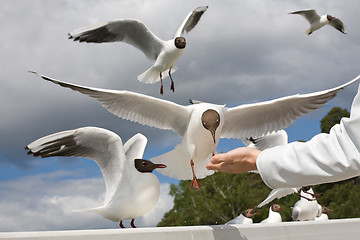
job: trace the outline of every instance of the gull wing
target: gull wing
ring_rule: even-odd
[[[148,29],[145,24],[138,20],[132,19],[119,19],[111,21],[105,22],[92,25],[79,29],[73,31],[69,33],[69,38],[75,41],[91,43],[121,42],[127,43],[132,45],[140,50],[151,60],[155,61],[163,48],[165,42],[159,38]]]
[[[314,22],[319,20],[321,18],[314,9],[310,9],[312,10],[305,10],[297,11],[289,13],[290,14],[298,14],[304,17],[310,24]]]
[[[260,208],[265,205],[271,202],[276,199],[279,199],[286,196],[297,192],[299,190],[296,188],[281,188],[277,189],[273,189],[265,200],[258,205],[257,207]]]
[[[46,80],[89,96],[100,102],[102,106],[115,115],[121,118],[153,127],[164,129],[173,130],[181,136],[183,136],[187,128],[191,113],[190,108],[168,101],[129,91],[111,90],[82,86],[73,84],[50,78],[35,72],[34,73]]]
[[[182,36],[186,33],[190,32],[197,24],[199,21],[201,17],[208,8],[208,6],[203,6],[197,8],[188,14],[181,24],[179,26],[175,32],[173,36],[173,38],[177,37]]]
[[[41,138],[31,143],[25,148],[29,150],[28,154],[30,154],[44,158],[56,156],[65,156],[89,158],[95,161],[101,170],[105,182],[106,190],[105,203],[111,200],[112,196],[116,193],[119,184],[122,180],[126,181],[128,172],[124,151],[121,138],[117,134],[105,129],[94,127],[84,127],[82,128],[55,133]]]
[[[359,74],[356,78],[340,86],[327,90],[306,94],[299,94],[276,99],[268,101],[251,104],[246,104],[231,108],[226,109],[224,113],[224,125],[221,137],[226,138],[241,138],[260,137],[265,134],[285,128],[298,118],[325,105],[328,101],[335,97],[337,93],[345,87],[359,79],[360,75]]]
[[[333,17],[330,21],[329,23],[330,25],[338,30],[343,33],[346,34],[347,32],[346,28],[344,24],[340,19]]]
[[[249,147],[257,149],[262,151],[268,148],[272,148],[272,147],[284,145],[288,144],[288,136],[285,130],[281,130],[279,131],[270,133],[261,137],[257,138],[252,138],[242,139],[242,140],[247,147]]]
[[[139,133],[129,139],[124,145],[124,149],[126,157],[129,161],[133,161],[135,159],[141,159],[143,156],[147,143],[147,138],[143,135]]]

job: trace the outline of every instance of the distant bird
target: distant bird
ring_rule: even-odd
[[[297,11],[289,13],[290,14],[298,14],[302,16],[310,23],[310,27],[306,31],[305,29],[305,34],[309,35],[315,31],[326,25],[329,25],[335,28],[341,32],[345,34],[347,33],[346,28],[342,21],[340,19],[333,17],[329,15],[325,15],[319,16],[315,10],[311,9],[312,10],[305,10]]]
[[[280,213],[279,212],[284,209],[278,204],[273,204],[269,209],[269,213],[268,218],[265,219],[260,222],[261,223],[277,223],[282,222],[282,218]]]
[[[252,224],[253,222],[253,218],[256,214],[257,215],[261,213],[254,213],[254,208],[252,209],[247,209],[244,211],[237,217],[233,219],[226,223],[226,225],[229,224]]]
[[[173,130],[183,139],[173,150],[150,160],[156,163],[166,163],[167,169],[158,169],[162,174],[180,179],[192,179],[191,188],[199,188],[200,184],[196,178],[203,178],[214,172],[206,169],[206,165],[215,151],[220,138],[241,138],[261,136],[270,132],[279,130],[286,127],[299,117],[322,106],[336,95],[341,89],[359,79],[360,75],[347,83],[335,88],[308,94],[290,96],[268,101],[251,104],[246,104],[228,108],[222,105],[200,102],[188,106],[184,106],[168,101],[133,92],[86,87],[57,80],[33,72],[44,79],[59,85],[82,93],[96,99],[108,110],[121,118],[157,128]]]
[[[196,26],[204,12],[207,10],[208,6],[201,6],[189,13],[174,33],[173,38],[167,41],[162,40],[150,31],[141,21],[133,19],[121,19],[100,23],[82,28],[69,33],[69,38],[75,41],[91,43],[119,42],[124,42],[132,45],[142,51],[150,60],[154,61],[154,65],[140,75],[138,76],[138,80],[145,83],[155,83],[161,80],[160,94],[163,94],[163,84],[162,77],[166,77],[168,73],[171,80],[171,90],[175,92],[174,83],[171,74],[177,69],[175,63],[182,54],[186,45],[186,41],[183,35],[191,31]]]
[[[328,215],[326,214],[332,212],[333,212],[333,210],[328,208],[324,206],[319,205],[318,207],[321,208],[321,215],[315,218],[315,221],[328,221],[329,219]]]
[[[307,193],[302,190],[300,192],[301,195],[305,197],[306,198],[301,197],[299,201],[296,202],[292,210],[292,217],[294,221],[302,221],[315,220],[315,218],[321,215],[321,206],[319,209],[319,205],[317,201],[313,197],[314,192],[313,191],[309,186],[307,189],[304,189],[309,193]],[[312,198],[312,201],[307,200]]]
[[[124,228],[122,221],[127,219],[131,219],[131,226],[135,229],[134,220],[148,212],[157,203],[160,192],[160,184],[157,178],[152,172],[154,169],[167,167],[163,164],[155,164],[149,161],[141,159],[143,155],[147,142],[147,138],[141,134],[137,134],[131,138],[123,145],[120,137],[111,131],[95,127],[85,127],[76,129],[60,132],[41,138],[27,145],[26,149],[31,150],[27,153],[44,158],[55,156],[68,156],[89,158],[94,160],[99,166],[105,181],[106,192],[104,205],[96,208],[86,209],[77,211],[86,211],[96,213],[112,221],[120,222],[119,227]]]

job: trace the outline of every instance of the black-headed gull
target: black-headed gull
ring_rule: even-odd
[[[315,218],[315,221],[328,221],[329,219],[328,215],[327,214],[334,211],[332,210],[334,209],[330,209],[324,206],[319,205],[318,207],[321,208],[321,215]]]
[[[272,204],[272,205],[269,209],[269,213],[268,218],[265,219],[260,222],[261,223],[277,223],[282,222],[282,218],[280,213],[279,212],[284,209],[278,204]]]
[[[143,155],[147,142],[147,138],[141,134],[137,134],[131,138],[123,145],[121,139],[117,134],[105,129],[94,127],[85,127],[61,132],[43,137],[27,145],[26,149],[30,149],[28,153],[39,157],[65,156],[82,157],[92,159],[97,163],[100,168],[105,182],[106,191],[104,205],[96,208],[82,210],[96,213],[112,221],[120,222],[120,227],[124,228],[122,221],[127,219],[131,219],[131,226],[135,228],[134,220],[148,212],[157,203],[160,192],[160,184],[158,179],[152,172],[154,169],[167,167],[163,164],[155,164],[149,161],[141,159]]]
[[[186,41],[183,35],[191,31],[196,26],[204,12],[207,10],[208,6],[202,6],[197,8],[188,14],[175,32],[172,39],[165,41],[159,38],[148,29],[141,21],[133,19],[121,19],[100,23],[82,28],[69,33],[69,38],[75,41],[93,43],[116,42],[124,42],[132,45],[142,51],[150,60],[154,61],[154,65],[140,75],[138,76],[138,80],[145,83],[155,83],[161,80],[160,94],[163,94],[163,83],[162,78],[169,75],[171,82],[171,90],[175,92],[174,84],[171,73],[175,72],[176,68],[175,63],[182,54],[186,45]]]
[[[308,35],[309,35],[315,31],[326,25],[329,25],[335,28],[341,32],[345,34],[347,33],[346,28],[342,21],[340,19],[333,17],[330,15],[321,15],[323,16],[318,15],[316,11],[313,9],[309,10],[305,10],[297,11],[289,13],[290,14],[298,14],[304,17],[310,24],[310,28],[309,28],[304,32]]]
[[[360,76],[340,86],[328,90],[307,94],[290,96],[268,101],[251,104],[246,104],[228,108],[223,105],[219,105],[201,102],[186,106],[180,105],[173,102],[129,91],[111,90],[81,86],[53,79],[33,72],[44,79],[59,85],[82,93],[98,100],[107,110],[124,119],[159,128],[172,130],[182,137],[182,142],[171,151],[160,156],[150,159],[156,163],[164,163],[169,167],[159,170],[162,174],[180,179],[193,179],[192,187],[199,188],[198,178],[203,178],[214,172],[206,169],[206,165],[214,153],[220,138],[243,138],[261,136],[273,131],[277,131],[286,127],[299,117],[322,106],[328,101],[335,97],[337,93],[346,86],[358,80]]]
[[[322,210],[320,205],[318,203],[315,198],[313,198],[314,193],[311,187],[304,187],[306,191],[302,190],[300,191],[300,195],[304,197],[300,197],[300,200],[296,202],[292,210],[292,217],[294,221],[302,221],[313,220],[317,217],[321,215]],[[307,200],[312,198],[312,201]]]
[[[244,211],[237,217],[233,219],[226,223],[226,225],[231,224],[252,224],[253,222],[253,217],[258,214],[261,214],[259,213],[254,213],[254,208],[252,209],[247,209]]]

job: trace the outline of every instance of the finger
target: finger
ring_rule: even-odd
[[[226,155],[224,154],[217,154],[213,156],[210,161],[212,164],[218,164],[222,162],[223,162],[223,158],[224,160]]]
[[[209,163],[206,165],[206,168],[209,170],[219,170],[220,166],[215,164]]]

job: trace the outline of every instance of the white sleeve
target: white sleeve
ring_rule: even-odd
[[[309,141],[305,143],[296,142],[283,146],[276,147],[265,150],[259,156],[257,160],[257,168],[264,182],[271,188],[298,187],[309,185],[314,185],[329,182],[334,182],[346,179],[360,175],[360,91],[355,97],[351,110],[350,118],[343,118],[340,123],[334,126],[331,130],[329,134],[319,134]]]

